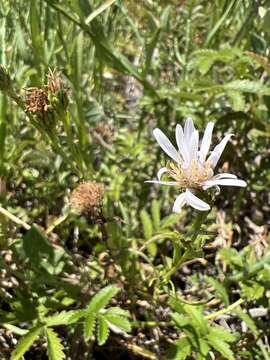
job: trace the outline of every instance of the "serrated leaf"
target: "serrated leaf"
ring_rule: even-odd
[[[204,318],[202,312],[199,307],[196,307],[192,305],[189,305],[185,304],[184,307],[186,313],[191,317],[192,321],[200,330],[203,334],[206,334],[208,332],[209,328],[209,327],[206,320]]]
[[[106,314],[120,316],[125,317],[129,317],[130,315],[129,311],[122,309],[119,307],[110,307],[107,311],[106,309]]]
[[[173,320],[176,324],[177,326],[181,328],[189,324],[189,319],[183,315],[181,314],[176,313],[172,313],[171,316]]]
[[[96,313],[90,312],[89,312],[86,317],[84,324],[84,334],[85,340],[92,338],[94,332],[96,321]]]
[[[242,93],[241,93],[238,91],[234,91],[230,90],[232,91],[227,91],[228,100],[229,100],[232,107],[234,111],[244,111],[245,107],[245,98]]]
[[[101,309],[105,307],[110,301],[120,290],[120,289],[114,286],[110,285],[102,289],[96,294],[94,296],[91,300],[88,307],[86,311],[87,314],[92,312],[96,313]]]
[[[227,343],[219,339],[214,333],[210,333],[207,338],[209,344],[224,357],[229,360],[235,360],[234,354]]]
[[[270,87],[266,86],[262,83],[258,81],[242,80],[235,80],[223,85],[223,88],[229,90],[252,93],[260,95],[270,95]]]
[[[220,257],[224,260],[225,260],[227,264],[232,265],[238,268],[244,267],[243,266],[243,261],[240,255],[235,248],[224,248],[219,251],[219,253]]]
[[[125,318],[121,316],[110,314],[106,313],[105,315],[104,313],[104,317],[107,321],[121,330],[122,330],[126,332],[130,332],[131,330],[131,325],[128,319]]]
[[[211,277],[206,276],[205,278],[208,283],[215,288],[216,291],[218,295],[222,300],[227,307],[229,304],[229,298],[226,289],[221,282],[218,281]]]
[[[48,350],[47,348],[49,360],[61,360],[65,358],[65,355],[63,351],[64,348],[59,338],[57,333],[52,329],[50,328],[46,328],[46,332],[47,342]]]
[[[11,356],[11,360],[20,360],[28,349],[29,349],[34,342],[38,337],[43,327],[41,326],[37,326],[31,329],[30,329],[28,333],[20,339],[15,349],[12,353]]]
[[[75,323],[85,316],[85,310],[72,310],[70,311],[63,311],[46,318],[46,325],[49,326],[67,325]]]
[[[219,339],[226,342],[232,342],[236,341],[236,336],[223,328],[224,327],[219,326],[215,325],[217,326],[211,327],[210,333],[211,335],[211,333]]]
[[[255,323],[251,317],[246,313],[242,310],[238,309],[234,310],[234,311],[241,320],[245,322],[248,328],[252,331],[255,336],[258,335],[258,331]]]
[[[185,337],[175,342],[169,350],[169,351],[166,358],[169,360],[184,360],[190,355],[192,351],[191,344],[188,338]]]
[[[109,334],[109,328],[107,323],[103,315],[99,315],[98,318],[98,326],[97,337],[98,345],[101,346],[107,341]]]

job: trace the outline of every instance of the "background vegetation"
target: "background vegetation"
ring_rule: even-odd
[[[268,1],[252,0],[157,0],[120,1],[74,0],[2,0],[0,4],[0,89],[0,189],[1,193],[0,272],[0,349],[1,359],[160,359],[270,359],[269,330],[270,273],[269,226],[269,184],[270,91],[269,72],[270,9]],[[197,212],[187,207],[179,216],[171,213],[175,191],[151,186],[143,181],[156,177],[157,170],[166,160],[151,134],[154,127],[159,127],[172,139],[176,123],[181,123],[190,115],[201,131],[209,120],[215,121],[215,144],[226,132],[236,134],[220,160],[220,171],[229,170],[248,182],[248,187],[243,190],[228,188],[219,195],[184,263],[182,256],[192,240]],[[104,199],[87,208],[80,202],[82,213],[72,210],[70,204],[85,200],[84,194],[70,194],[82,181],[94,181],[104,186]],[[102,186],[97,193],[91,200],[102,197]]]

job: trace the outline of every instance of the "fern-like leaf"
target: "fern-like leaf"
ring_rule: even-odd
[[[85,320],[84,325],[84,334],[85,340],[86,340],[90,339],[93,335],[95,327],[96,321],[96,313],[92,312],[88,312],[88,313]]]
[[[91,312],[97,313],[100,309],[104,308],[114,296],[118,293],[120,289],[114,286],[110,285],[102,289],[92,298],[86,311],[88,313],[87,314]]]
[[[59,338],[57,333],[52,329],[50,328],[46,328],[46,333],[48,350],[48,354],[49,360],[61,360],[65,358],[65,355],[63,351],[64,348]]]
[[[21,338],[17,345],[15,349],[12,353],[11,356],[11,360],[20,360],[28,349],[29,349],[34,342],[38,337],[41,331],[42,327],[43,326],[37,326],[33,328],[29,330],[29,331],[26,335]]]
[[[103,315],[99,315],[98,320],[98,330],[97,337],[98,345],[100,346],[104,345],[108,338],[109,334],[109,328],[106,320]]]
[[[57,313],[47,318],[46,319],[46,325],[49,326],[68,325],[75,323],[85,316],[85,310],[73,310],[69,311],[63,311],[59,313]]]

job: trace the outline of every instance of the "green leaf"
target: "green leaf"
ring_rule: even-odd
[[[46,323],[47,327],[48,326],[69,325],[77,322],[83,317],[84,317],[86,313],[85,310],[73,310],[69,311],[63,311],[59,313],[53,315],[45,319]]]
[[[151,212],[154,226],[155,230],[159,230],[158,229],[160,225],[160,204],[155,198],[152,202],[151,207]]]
[[[103,315],[99,315],[98,318],[98,328],[97,337],[98,345],[101,346],[107,341],[109,334],[109,330],[108,325],[106,321],[106,320]]]
[[[89,15],[85,21],[86,24],[88,24],[96,17],[104,11],[109,7],[115,2],[118,0],[107,0],[100,6]]]
[[[153,233],[153,231],[152,222],[150,217],[148,213],[144,210],[143,209],[140,213],[140,217],[143,225],[143,229],[144,237],[147,241],[148,240],[152,237]]]
[[[153,233],[153,228],[152,221],[148,213],[144,210],[143,209],[140,213],[140,217],[143,225],[143,229],[144,237],[147,241],[148,240],[152,237]],[[157,245],[153,242],[147,246],[147,248],[149,252],[152,256],[155,256],[157,252]]]
[[[239,307],[238,309],[235,309],[234,311],[241,320],[245,322],[247,326],[253,333],[256,337],[258,334],[258,330],[256,325],[252,318],[246,313],[242,310],[241,311]]]
[[[110,314],[106,313],[105,315],[104,313],[104,317],[107,321],[121,330],[122,330],[126,332],[130,332],[131,330],[131,325],[128,319],[125,318],[121,316]]]
[[[190,323],[189,319],[183,315],[181,314],[176,313],[172,313],[171,316],[173,320],[179,328],[180,328],[184,327]]]
[[[263,297],[265,290],[264,286],[263,286],[258,283],[246,281],[245,283],[241,283],[241,288],[244,295],[249,300],[257,300]]]
[[[239,111],[244,111],[245,107],[245,98],[242,93],[238,92],[240,91],[236,91],[230,90],[232,91],[227,91],[227,95],[231,104],[232,107],[234,111],[238,112]]]
[[[130,315],[129,311],[122,309],[118,307],[110,307],[106,312],[106,314],[120,316],[125,317],[129,317]]]
[[[192,353],[192,349],[191,344],[188,338],[186,337],[183,338],[175,342],[169,350],[169,351],[166,358],[169,360],[184,360]]]
[[[43,327],[39,325],[29,330],[29,332],[24,336],[20,339],[15,349],[12,353],[11,356],[11,360],[19,360],[22,358],[26,351],[28,351],[31,346],[38,337]]]
[[[219,339],[226,342],[232,342],[236,341],[236,336],[223,328],[224,327],[218,326],[217,325],[212,327],[211,327],[210,331],[210,335],[212,332],[212,335],[217,337]]]
[[[214,332],[212,332],[207,336],[207,340],[210,345],[223,356],[227,359],[230,360],[235,360],[234,354],[233,353],[228,344],[222,340],[217,337]]]
[[[84,324],[84,334],[85,340],[92,338],[95,329],[96,319],[96,313],[90,312],[89,312],[86,317]]]
[[[14,325],[10,324],[2,324],[2,326],[9,330],[13,333],[20,336],[26,335],[28,332],[28,330],[24,329],[22,329]]]
[[[222,283],[211,277],[206,276],[205,278],[208,283],[215,288],[216,291],[218,295],[222,300],[226,306],[229,306],[229,298],[226,289],[223,285]]]
[[[101,309],[105,307],[110,301],[120,290],[120,289],[114,286],[110,285],[102,289],[92,298],[86,311],[88,313],[87,314],[92,312],[96,313]]]
[[[37,227],[33,225],[29,231],[23,236],[23,246],[24,254],[25,258],[29,260],[32,266],[35,268],[41,269],[52,275],[55,275],[60,273],[65,265],[64,257],[65,253],[63,249],[53,247],[48,240],[40,231]]]
[[[237,268],[239,269],[239,268],[243,267],[243,262],[241,257],[237,250],[233,248],[224,248],[219,251],[219,253],[220,257],[224,260],[225,260],[227,264],[232,265]]]
[[[93,336],[93,334],[95,326],[96,318],[99,311],[107,305],[112,298],[113,297],[118,293],[120,289],[111,285],[108,286],[102,289],[94,296],[90,302],[88,307],[85,313],[86,314],[86,318],[84,324],[84,335],[86,340],[87,340]]]
[[[199,306],[187,305],[186,303],[184,306],[185,311],[191,318],[193,322],[200,330],[203,334],[207,334],[208,330],[209,332],[209,327],[206,320],[204,318],[201,310]]]
[[[242,80],[237,80],[224,84],[223,87],[224,89],[242,92],[252,93],[260,95],[270,95],[270,87],[266,86],[262,83],[258,81]]]
[[[37,10],[37,3],[35,0],[31,0],[30,7],[30,23],[31,35],[34,53],[39,62],[41,62],[43,58],[43,50],[42,33],[39,25],[40,17]]]
[[[46,335],[47,339],[48,353],[49,360],[61,360],[65,358],[65,355],[63,351],[64,348],[59,338],[57,333],[52,329],[50,328],[46,328]]]

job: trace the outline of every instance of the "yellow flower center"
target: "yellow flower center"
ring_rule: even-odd
[[[170,162],[168,167],[169,171],[169,175],[178,183],[181,188],[193,188],[197,189],[202,187],[202,183],[207,180],[213,177],[213,170],[207,162],[201,164],[194,158],[187,167],[185,164],[178,163],[174,163]]]

